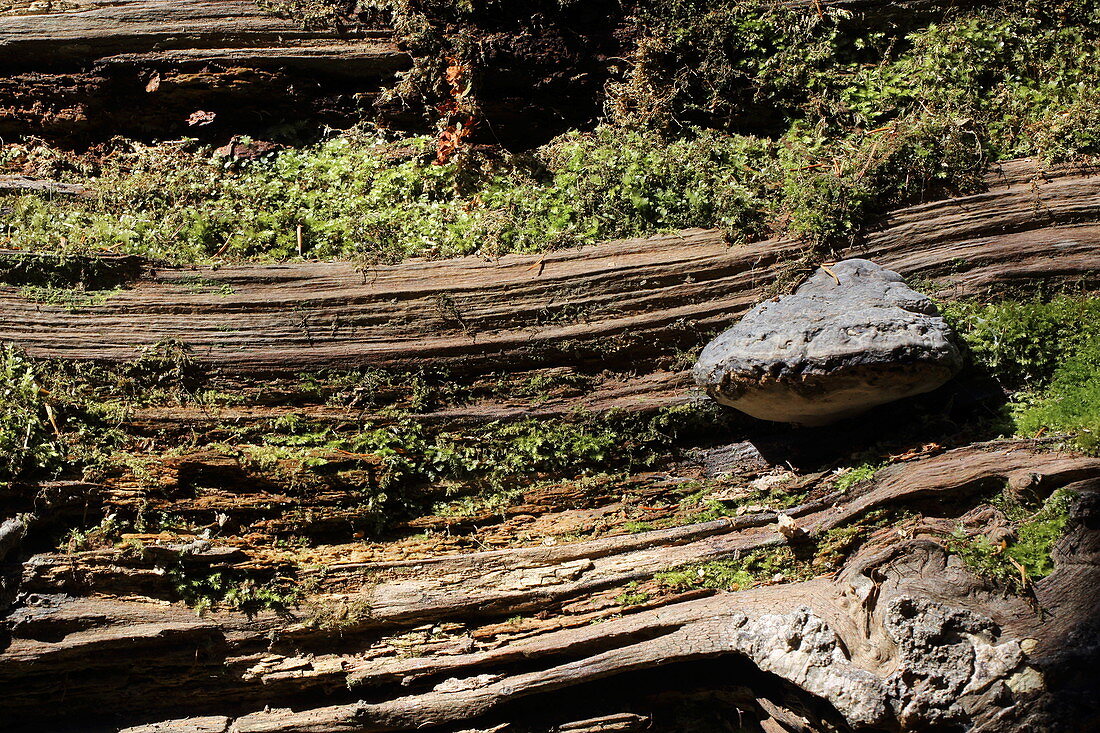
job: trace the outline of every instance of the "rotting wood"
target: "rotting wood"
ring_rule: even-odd
[[[718,230],[693,230],[674,235],[622,241],[531,256],[510,255],[491,261],[470,257],[442,262],[418,261],[361,269],[349,263],[290,263],[274,265],[228,265],[215,269],[165,269],[98,304],[75,311],[28,301],[14,289],[0,287],[0,306],[10,317],[0,327],[0,340],[12,341],[34,356],[122,361],[134,358],[141,349],[169,337],[187,343],[196,359],[213,366],[229,365],[239,373],[364,366],[405,367],[425,362],[460,369],[544,368],[592,360],[637,362],[658,352],[696,345],[703,334],[727,324],[762,298],[776,271],[801,252],[797,241],[773,240],[729,247]],[[1100,178],[1087,171],[1057,171],[1037,180],[1016,171],[1025,162],[1008,168],[1014,177],[984,193],[915,206],[890,215],[881,229],[843,255],[866,257],[902,273],[950,286],[949,296],[972,295],[1041,278],[1090,279],[1100,268]],[[462,325],[439,311],[442,293],[461,315]],[[207,287],[198,293],[185,285],[198,277]],[[545,257],[542,275],[530,268]]]
[[[829,701],[851,725],[886,725],[914,702],[887,684],[899,668],[918,675],[941,674],[917,647],[907,649],[891,627],[917,598],[944,613],[945,634],[963,631],[962,622],[992,629],[1000,638],[978,634],[975,653],[995,660],[974,684],[1018,684],[1040,660],[1057,658],[1082,623],[1097,587],[1096,566],[1072,561],[1077,548],[1095,542],[1095,530],[1078,527],[1076,538],[1064,544],[1055,574],[1035,585],[1035,602],[989,589],[943,552],[936,533],[882,534],[849,559],[838,576],[670,602],[599,623],[557,630],[472,650],[470,640],[438,654],[372,655],[370,639],[411,628],[422,617],[438,627],[469,628],[479,616],[502,618],[516,611],[558,607],[565,597],[584,597],[600,589],[600,566],[619,566],[620,579],[638,578],[647,552],[629,547],[648,544],[668,554],[654,558],[675,564],[682,549],[686,559],[727,556],[738,548],[782,540],[765,517],[687,545],[671,542],[667,531],[556,548],[521,549],[386,566],[362,590],[368,615],[336,630],[310,630],[269,614],[249,620],[231,613],[198,619],[182,608],[132,599],[68,598],[41,590],[10,618],[13,639],[1,656],[0,675],[10,692],[4,705],[15,716],[65,679],[68,711],[96,704],[135,663],[148,666],[150,676],[130,677],[131,715],[154,720],[158,709],[178,711],[185,701],[195,700],[195,711],[216,712],[219,705],[250,706],[257,711],[234,719],[232,731],[405,730],[435,724],[488,720],[498,705],[660,665],[732,653]],[[1004,442],[965,448],[893,467],[841,505],[818,507],[798,519],[812,535],[847,514],[945,492],[972,498],[976,487],[1025,469],[1038,475],[1045,492],[1067,484],[1088,492],[1100,485],[1100,461],[1038,451],[1032,442]],[[978,723],[1006,710],[1009,703],[985,705],[965,696],[909,710],[906,727],[944,717]],[[306,695],[316,702],[303,708],[258,711],[284,694]],[[784,656],[769,648],[780,630],[809,635]],[[507,576],[534,578],[528,590],[508,591]],[[171,708],[158,708],[157,689],[172,690]],[[1011,696],[1018,702],[1047,692],[1022,688]],[[484,583],[485,595],[478,596],[469,584]],[[324,582],[338,584],[341,571],[336,570]],[[470,587],[472,596],[450,590]]]
[[[389,29],[364,28],[354,22],[327,29],[307,30],[300,21],[275,17],[250,0],[203,0],[181,3],[168,0],[81,0],[27,13],[0,13],[0,68],[6,72],[0,82],[0,133],[7,138],[36,135],[67,145],[85,144],[125,133],[140,137],[201,134],[216,139],[263,129],[263,121],[278,113],[289,120],[307,117],[332,124],[350,123],[354,112],[393,82],[395,73],[411,64],[407,55],[398,48]],[[201,128],[189,127],[188,116],[199,110],[213,113],[212,123]]]
[[[331,30],[305,31],[300,22],[275,17],[250,0],[193,0],[184,4],[167,0],[79,0],[58,4],[58,9],[45,12],[0,14],[0,63],[6,67],[36,68],[73,61],[95,61],[122,53],[139,53],[159,50],[261,47],[279,43],[331,37],[337,35]]]

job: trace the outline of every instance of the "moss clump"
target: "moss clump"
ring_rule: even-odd
[[[499,489],[507,479],[546,473],[577,474],[610,469],[649,466],[671,457],[677,441],[722,423],[724,415],[709,405],[662,409],[651,415],[611,413],[600,415],[577,413],[569,419],[548,422],[533,419],[491,424],[459,434],[447,431],[432,432],[410,419],[384,426],[367,426],[352,437],[329,436],[326,440],[336,440],[331,446],[380,457],[387,471],[382,486],[395,486],[417,482],[458,481]]]
[[[0,344],[0,486],[20,477],[37,474],[54,474],[62,468],[67,451],[50,423],[53,407],[48,405],[47,394],[40,385],[41,377],[34,363],[8,344]]]
[[[616,603],[623,607],[638,605],[646,602],[652,598],[650,594],[644,591],[638,591],[638,582],[630,582],[625,587],[625,591],[614,599]]]
[[[0,344],[0,483],[16,480],[33,480],[61,476],[99,480],[107,470],[117,470],[116,453],[130,440],[123,427],[127,415],[135,407],[153,404],[202,404],[211,397],[197,390],[204,376],[191,360],[187,348],[178,342],[167,341],[148,347],[136,360],[115,366],[33,359],[8,344]]]
[[[852,487],[862,482],[871,480],[879,470],[885,467],[886,464],[880,463],[864,463],[840,473],[834,482],[834,488],[840,492],[846,492]]]
[[[727,517],[739,516],[744,513],[746,507],[757,507],[754,511],[762,509],[776,510],[790,508],[804,502],[808,494],[805,488],[796,489],[781,483],[775,486],[748,491],[738,497],[736,501],[714,499],[712,494],[717,486],[705,481],[701,487],[697,482],[689,482],[682,488],[686,491],[699,487],[679,502],[681,513],[670,520],[662,521],[660,526],[670,526],[674,524],[705,522]]]
[[[681,590],[695,588],[709,588],[725,590],[744,590],[768,581],[793,582],[805,580],[838,569],[855,548],[877,529],[899,521],[905,517],[881,510],[869,513],[857,521],[830,530],[797,546],[785,545],[759,548],[730,559],[689,565],[656,574],[655,579],[663,585]]]
[[[974,360],[1009,389],[1041,388],[1049,383],[1058,367],[1090,341],[1100,336],[1100,298],[1061,295],[1050,299],[1010,300],[992,303],[962,302],[941,304],[944,314],[964,340]]]
[[[804,120],[806,128],[826,128],[831,135],[854,129],[870,130],[922,117],[973,122],[971,145],[987,148],[992,158],[1037,154],[1058,158],[1097,153],[1096,85],[1100,20],[1094,4],[1077,0],[1058,3],[1025,3],[1009,9],[983,7],[980,11],[908,12],[887,17],[830,7],[792,7],[763,0],[720,0],[701,4],[684,0],[641,0],[635,13],[642,37],[626,78],[611,91],[619,116],[633,122],[670,128],[693,123],[742,131],[748,126],[782,133],[793,120]]]
[[[182,564],[168,571],[167,576],[176,594],[200,615],[213,608],[225,607],[242,612],[251,617],[264,610],[286,613],[299,602],[300,594],[297,584],[290,579],[280,578],[260,582],[239,571],[230,570],[216,571],[192,568]]]
[[[178,262],[205,261],[213,256],[279,259],[296,256],[299,226],[309,257],[394,261],[414,255],[445,256],[531,251],[681,227],[722,225],[749,236],[765,232],[763,181],[753,171],[775,155],[764,142],[750,138],[732,139],[703,131],[672,142],[603,128],[592,135],[567,134],[530,158],[484,159],[463,156],[441,166],[432,163],[430,138],[414,137],[391,141],[380,133],[350,133],[309,148],[284,152],[276,160],[256,161],[228,171],[204,148],[138,146],[114,159],[94,183],[99,193],[93,200],[58,202],[31,195],[16,198],[5,235],[10,246],[67,253],[100,251],[104,248]]]
[[[1014,394],[1008,411],[1018,433],[1029,437],[1048,432],[1072,434],[1077,448],[1093,453],[1100,450],[1100,323],[1100,298],[1061,295],[1048,300],[1010,301],[989,304],[967,303],[948,304],[944,311],[963,338],[975,363]]]
[[[1047,431],[1071,434],[1077,448],[1094,455],[1100,453],[1100,337],[1094,337],[1071,357],[1057,367],[1050,384],[1043,392],[1018,397],[1013,412],[1018,430],[1025,435],[1037,435]]]
[[[337,0],[257,0],[257,5],[265,11],[277,17],[291,19],[301,23],[305,30],[310,31],[334,28],[343,16],[346,9],[355,4]]]
[[[1054,544],[1064,533],[1070,521],[1070,508],[1073,492],[1060,490],[1049,497],[1038,510],[1033,512],[1013,499],[1001,498],[1000,502],[1013,525],[1016,537],[1004,545],[993,544],[984,534],[972,538],[961,527],[954,533],[948,547],[959,556],[971,570],[1016,592],[1023,592],[1031,581],[1040,579],[1051,573],[1054,567],[1051,555]]]
[[[747,589],[763,582],[771,581],[777,576],[781,576],[783,582],[806,580],[815,574],[809,563],[798,558],[789,546],[754,550],[734,559],[695,564],[656,574],[655,579],[662,585],[679,590],[698,588],[708,588],[734,591]]]
[[[25,286],[20,291],[20,296],[28,300],[41,304],[64,307],[70,312],[76,312],[85,308],[103,305],[112,297],[120,292],[121,289],[92,291],[76,289],[30,286]]]
[[[1100,119],[1096,114],[1100,74],[1100,19],[1091,3],[1029,4],[1010,10],[934,13],[911,12],[888,19],[837,8],[794,8],[763,0],[725,0],[703,4],[678,0],[642,0],[636,13],[642,36],[625,78],[610,89],[619,124],[666,131],[701,125],[743,134],[750,132],[778,141],[788,174],[770,178],[782,195],[775,209],[780,229],[825,245],[845,241],[885,207],[924,197],[943,189],[966,190],[981,186],[979,175],[990,161],[1027,155],[1062,161],[1100,153]]]

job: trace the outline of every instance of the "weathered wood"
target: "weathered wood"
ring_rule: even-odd
[[[11,316],[0,327],[0,340],[15,342],[34,356],[121,361],[134,358],[142,348],[169,337],[188,344],[199,361],[241,372],[325,367],[408,366],[425,362],[465,369],[548,367],[597,358],[603,363],[632,362],[698,342],[701,334],[727,324],[764,296],[776,273],[801,253],[797,241],[775,240],[730,247],[718,231],[694,230],[676,234],[554,252],[541,256],[506,256],[492,262],[473,257],[442,262],[416,261],[362,270],[349,263],[248,264],[196,270],[167,268],[98,304],[75,311],[29,301],[14,288],[0,288],[0,309]],[[950,295],[974,295],[996,286],[1053,278],[1069,280],[1093,277],[1100,268],[1100,177],[1067,170],[1036,181],[1012,180],[985,193],[911,207],[889,217],[884,227],[844,255],[865,256],[905,274],[951,285]],[[204,294],[186,285],[198,281],[208,285]]]
[[[437,627],[482,616],[501,618],[522,609],[559,608],[564,588],[575,598],[591,595],[598,585],[587,580],[610,562],[624,580],[648,573],[647,553],[668,563],[718,557],[783,538],[763,515],[744,526],[685,545],[664,530],[618,540],[478,554],[381,567],[347,602],[361,594],[369,611],[347,625],[321,632],[269,615],[251,621],[230,613],[198,619],[179,607],[146,602],[42,595],[7,618],[12,639],[0,657],[0,678],[8,691],[1,709],[20,720],[64,684],[69,715],[114,698],[126,678],[128,721],[155,720],[157,712],[223,715],[235,731],[381,731],[484,720],[490,726],[497,706],[675,662],[733,654],[831,704],[847,724],[913,728],[947,719],[978,725],[996,715],[1023,715],[1010,730],[1043,711],[1033,700],[1050,692],[1029,682],[1086,630],[1098,578],[1096,564],[1080,562],[1082,548],[1096,541],[1087,521],[1060,547],[1055,574],[1035,585],[1035,601],[1003,594],[978,581],[942,550],[935,518],[911,526],[905,534],[887,530],[849,559],[837,576],[667,602],[628,615],[475,647],[469,635],[405,658],[358,652],[366,626],[397,634],[415,620],[399,606],[416,606]],[[893,467],[836,505],[838,496],[793,514],[811,536],[849,515],[940,493],[974,503],[976,489],[1020,471],[1037,474],[1043,492],[1068,484],[1088,492],[1100,486],[1100,460],[1043,452],[1027,441],[972,446]],[[962,644],[948,657],[897,635],[912,604],[919,604],[921,623],[942,623],[941,643]],[[918,701],[924,688],[916,680],[946,675],[971,654],[985,660],[952,697]],[[261,709],[290,695],[309,703],[290,709]],[[516,602],[508,578],[528,578],[524,601]],[[990,684],[1004,690],[999,702],[978,698]],[[346,583],[342,569],[330,568],[323,584]],[[891,674],[909,675],[899,688],[890,682]],[[134,676],[134,664],[148,671]]]
[[[40,69],[70,61],[88,62],[123,53],[137,53],[169,49],[233,48],[279,45],[305,39],[330,38],[336,34],[330,30],[306,31],[300,22],[275,17],[251,0],[190,0],[183,2],[168,0],[78,0],[58,4],[57,8],[44,12],[18,6],[0,16],[0,64],[9,69]]]
[[[123,133],[135,136],[197,134],[221,142],[231,134],[260,133],[272,115],[291,120],[307,117],[332,124],[355,121],[357,110],[410,63],[386,29],[365,28],[356,23],[308,31],[301,21],[277,18],[250,0],[196,0],[188,3],[165,0],[79,0],[43,10],[19,6],[0,15],[0,68],[6,72],[0,80],[0,133],[7,138],[37,134],[63,144],[81,144]],[[188,116],[199,110],[216,114],[212,122],[198,129],[188,125]]]
[[[1056,573],[1032,586],[1034,598],[1007,594],[972,576],[943,546],[957,525],[982,531],[987,520],[971,513],[991,489],[1024,476],[1043,493],[1068,484],[1090,496],[1100,482],[1100,460],[1053,451],[1050,444],[1019,440],[925,449],[838,495],[823,472],[800,478],[809,500],[785,512],[801,531],[790,541],[771,510],[651,531],[615,531],[568,543],[540,534],[478,549],[444,536],[426,543],[349,543],[350,525],[362,511],[352,491],[329,484],[300,493],[245,470],[231,448],[177,452],[183,436],[297,412],[332,426],[363,419],[363,412],[319,399],[304,405],[259,399],[261,392],[293,389],[294,370],[344,366],[446,365],[468,382],[491,370],[575,368],[579,357],[638,374],[601,373],[576,397],[526,404],[486,396],[417,417],[451,426],[522,416],[555,416],[575,408],[648,410],[689,400],[686,376],[666,355],[678,345],[692,345],[764,296],[775,275],[803,253],[799,244],[780,240],[729,248],[715,232],[695,231],[529,257],[409,263],[360,272],[347,263],[292,263],[146,273],[133,261],[71,262],[70,280],[92,290],[105,271],[124,290],[103,304],[73,311],[30,302],[20,285],[0,289],[0,339],[13,340],[36,356],[124,361],[165,337],[185,340],[200,361],[235,380],[245,403],[211,409],[147,407],[127,419],[173,454],[135,477],[49,487],[65,511],[132,514],[146,507],[190,517],[213,533],[131,535],[134,546],[71,547],[7,560],[21,594],[3,622],[8,638],[0,655],[0,722],[29,726],[78,721],[90,729],[159,723],[161,729],[261,731],[409,730],[423,726],[491,730],[520,715],[535,727],[640,714],[637,696],[614,688],[651,669],[720,659],[743,665],[738,677],[714,682],[766,730],[862,726],[913,729],[948,723],[997,730],[1048,729],[1049,698],[1061,705],[1091,658],[1071,641],[1088,634],[1098,591],[1094,510],[1086,505],[1058,550]],[[1031,165],[1010,164],[987,193],[897,211],[856,250],[904,272],[953,287],[946,296],[980,294],[1018,282],[1093,280],[1100,266],[1100,179],[1070,169],[1036,179]],[[672,567],[808,542],[881,508],[921,511],[912,521],[875,533],[836,575],[733,592],[663,592],[632,607],[615,600],[634,583],[656,588],[655,575]],[[289,617],[266,613],[251,618],[221,610],[199,619],[177,602],[167,569],[273,576],[295,569],[307,595]],[[560,514],[563,526],[582,526],[628,490],[625,481],[602,489],[533,489],[507,521],[529,527]],[[644,504],[662,502],[664,487],[703,475],[686,463],[635,477]],[[908,604],[924,602],[912,618],[952,641],[940,660],[903,634]],[[313,521],[342,526],[331,546],[318,541],[294,554],[273,545]],[[571,718],[550,701],[565,692],[606,706]],[[368,470],[372,457],[324,452],[333,470]],[[440,516],[409,524],[449,535],[458,524]],[[3,501],[44,507],[25,487],[13,487]],[[969,666],[974,684],[952,681],[950,669]],[[923,694],[928,688],[952,691],[933,701]],[[765,695],[780,680],[786,693]],[[43,706],[63,694],[66,706]]]

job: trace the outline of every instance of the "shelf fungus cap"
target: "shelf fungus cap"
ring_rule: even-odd
[[[704,348],[694,368],[694,379],[714,400],[761,419],[807,425],[825,425],[899,399],[930,391],[946,383],[963,365],[953,332],[930,299],[907,286],[901,276],[866,259],[849,259],[819,270],[791,294],[761,303]]]

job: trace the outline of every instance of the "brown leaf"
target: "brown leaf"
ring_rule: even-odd
[[[189,126],[202,126],[207,125],[214,121],[217,113],[199,110],[194,112],[189,116],[187,121]]]

